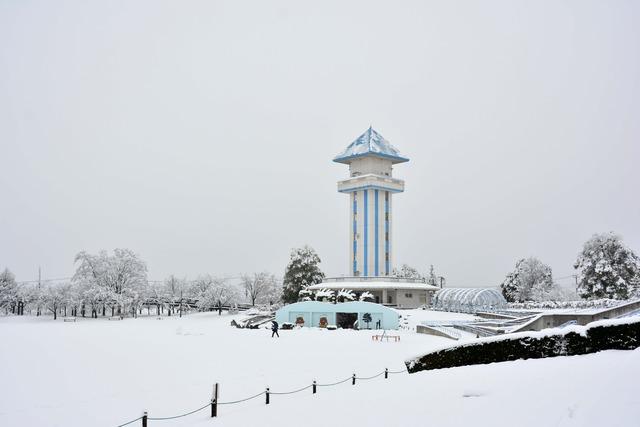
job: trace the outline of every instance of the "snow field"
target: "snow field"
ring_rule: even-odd
[[[196,409],[209,401],[214,382],[221,383],[220,402],[240,399],[263,391],[268,385],[272,392],[289,391],[311,384],[314,379],[323,384],[347,378],[353,373],[363,377],[380,373],[385,367],[401,371],[405,359],[454,342],[450,340],[403,330],[396,332],[403,337],[400,343],[371,341],[372,331],[330,331],[315,329],[280,331],[281,339],[272,339],[269,329],[241,330],[228,326],[232,316],[204,313],[184,317],[127,319],[123,321],[80,319],[76,324],[39,318],[0,318],[0,379],[0,426],[114,426],[138,417],[146,409],[152,417],[172,416]],[[640,401],[637,382],[640,372],[640,350],[630,352],[610,351],[592,355],[475,366],[413,374],[398,374],[369,380],[318,389],[316,396],[309,390],[286,396],[272,395],[269,407],[264,404],[264,395],[243,404],[220,406],[218,419],[209,418],[208,409],[178,420],[149,421],[149,426],[245,426],[249,425],[308,426],[344,425],[365,426],[413,425],[536,426],[629,426],[634,425]],[[416,310],[408,318],[418,320],[433,320],[454,314]]]
[[[240,399],[260,392],[268,385],[272,391],[290,391],[316,381],[330,383],[354,374],[369,376],[388,368],[394,370],[404,369],[403,359],[427,348],[447,344],[447,339],[400,331],[401,343],[371,341],[372,331],[330,331],[310,328],[280,332],[281,339],[272,339],[269,329],[241,330],[228,326],[233,316],[205,313],[159,320],[154,317],[109,321],[105,319],[80,319],[74,324],[48,318],[18,317],[0,318],[0,362],[3,386],[0,390],[0,425],[49,426],[85,426],[88,419],[95,420],[95,425],[114,426],[137,417],[146,409],[153,416],[172,416],[203,406],[210,398],[213,384],[219,381],[221,388],[220,401]],[[184,420],[192,422],[194,415]]]

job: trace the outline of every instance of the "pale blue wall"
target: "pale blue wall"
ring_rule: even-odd
[[[317,327],[321,316],[327,317],[329,324],[336,324],[336,313],[358,313],[358,318],[359,328],[364,329],[368,326],[362,319],[363,315],[367,313],[371,314],[372,320],[369,324],[370,329],[375,329],[376,321],[380,318],[382,329],[398,329],[399,325],[399,316],[397,312],[392,309],[379,304],[364,302],[350,302],[333,304],[324,302],[312,301],[305,301],[292,304],[285,306],[276,312],[276,321],[281,324],[284,323],[295,323],[296,318],[299,316],[303,317],[305,321],[305,326],[312,326]]]

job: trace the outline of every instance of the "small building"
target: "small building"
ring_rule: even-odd
[[[324,289],[336,291],[345,290],[352,290],[358,298],[363,292],[368,292],[372,294],[375,303],[382,304],[399,308],[411,309],[430,305],[433,294],[441,289],[439,287],[427,284],[424,279],[415,279],[388,277],[367,277],[359,276],[355,277],[326,278],[319,284],[309,286],[307,290],[316,292]]]
[[[291,323],[298,326],[321,327],[332,325],[345,329],[352,329],[356,324],[359,329],[381,329],[394,330],[399,328],[399,314],[395,310],[378,304],[358,301],[333,304],[325,302],[313,301],[305,301],[284,306],[276,312],[276,321],[280,323]]]

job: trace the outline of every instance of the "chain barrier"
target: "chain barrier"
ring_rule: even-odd
[[[117,427],[123,427],[133,423],[134,422],[138,421],[142,419],[142,416],[130,421],[123,424],[118,425]]]
[[[270,391],[269,393],[275,395],[285,395],[297,393],[308,389],[314,386],[312,384],[293,391],[287,392],[274,392]]]
[[[323,387],[334,386],[348,381],[352,380],[352,377],[349,377],[344,380],[333,383],[327,384],[317,384],[318,387]]]
[[[384,374],[386,372],[384,371],[383,371],[378,374],[368,377],[356,377],[357,380],[368,380],[376,378]]]
[[[287,395],[301,392],[315,386],[320,387],[326,387],[335,386],[349,381],[358,380],[370,380],[378,377],[386,373],[393,374],[407,373],[409,371],[405,370],[394,371],[386,370],[372,376],[366,377],[361,377],[351,376],[343,380],[337,382],[325,384],[319,384],[315,383],[289,392],[268,392],[269,394],[278,395]],[[217,402],[211,401],[199,408],[183,414],[169,417],[148,417],[145,419],[156,421],[169,420],[184,417],[195,413],[201,411],[215,403],[217,405],[230,405],[248,401],[266,394],[268,391],[264,391],[246,398],[232,401],[222,402]],[[124,427],[144,418],[145,417],[139,417],[126,423],[118,425],[117,427]]]
[[[195,410],[180,415],[167,417],[149,417],[146,419],[151,420],[167,420],[179,418],[187,416],[202,410],[210,406],[211,404],[209,401],[207,404]]]
[[[244,402],[258,397],[265,394],[265,391],[263,391],[259,393],[250,397],[238,400],[225,402],[219,402],[216,404],[220,405],[233,404]]]

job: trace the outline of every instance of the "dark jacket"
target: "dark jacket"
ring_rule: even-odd
[[[272,328],[271,326],[272,331],[277,331],[279,327],[278,323],[276,321],[272,321]]]

